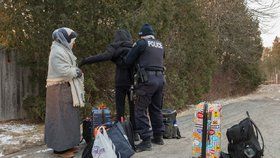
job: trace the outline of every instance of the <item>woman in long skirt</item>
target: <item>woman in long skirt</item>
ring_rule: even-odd
[[[77,33],[72,30],[68,28],[59,28],[53,32],[53,41],[49,58],[48,75],[47,79],[46,106],[45,131],[45,142],[49,148],[53,148],[54,153],[61,154],[70,153],[70,157],[74,156],[74,147],[78,145],[80,140],[80,126],[79,111],[78,107],[74,106],[73,101],[73,93],[71,90],[71,85],[73,80],[81,77],[82,73],[80,69],[76,66],[76,58],[72,51],[72,48],[75,42],[76,36],[77,38]]]

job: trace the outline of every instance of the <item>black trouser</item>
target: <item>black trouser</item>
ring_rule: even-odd
[[[125,107],[126,97],[127,95],[129,106],[129,115],[130,121],[132,125],[134,130],[136,129],[135,124],[134,107],[134,102],[130,100],[130,86],[116,86],[115,91],[116,89],[115,98],[116,104],[117,120],[121,121],[121,117],[124,117],[125,113]]]
[[[137,97],[135,107],[135,117],[136,129],[140,136],[141,140],[150,139],[152,135],[160,135],[164,132],[163,119],[161,110],[162,106],[162,95],[164,84],[164,78],[162,73],[157,74],[157,73],[153,74],[148,74],[148,82],[146,83],[140,83],[136,88],[136,93]],[[151,126],[150,127],[149,120],[149,116],[150,117]],[[149,114],[148,118],[147,112],[148,110]],[[152,125],[152,130],[151,128]]]

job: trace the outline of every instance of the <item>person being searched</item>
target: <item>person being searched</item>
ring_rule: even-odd
[[[149,150],[151,150],[151,142],[160,145],[164,145],[163,138],[164,127],[163,122],[163,118],[161,110],[162,106],[162,102],[163,88],[165,83],[163,71],[164,71],[163,61],[164,59],[164,51],[163,44],[159,41],[155,39],[154,32],[152,26],[148,24],[144,24],[138,34],[139,34],[140,39],[136,42],[131,50],[124,59],[124,62],[129,65],[133,65],[136,67],[137,83],[135,87],[135,92],[137,97],[135,104],[135,116],[136,130],[139,134],[142,141],[140,144],[136,145],[136,151],[139,152]],[[147,110],[149,114],[149,118],[147,114]]]
[[[45,137],[44,139],[47,146],[48,147],[53,149],[55,154],[59,154],[65,157],[73,157],[75,152],[79,149],[76,147],[80,142],[80,129],[79,106],[84,106],[84,98],[81,97],[84,92],[83,81],[83,76],[82,72],[76,65],[76,58],[72,50],[74,44],[77,37],[77,33],[71,29],[64,27],[55,30],[52,35],[53,41],[51,48],[50,55],[49,53],[48,71],[46,89],[46,105],[45,128]]]
[[[115,63],[116,67],[115,76],[115,98],[117,118],[118,121],[123,121],[122,119],[124,118],[125,112],[125,101],[126,97],[128,98],[130,118],[130,121],[133,127],[134,130],[135,128],[134,109],[134,103],[132,99],[129,98],[131,98],[130,89],[131,85],[133,85],[133,69],[129,66],[123,63],[123,57],[129,52],[132,47],[132,43],[133,44],[131,35],[127,30],[123,29],[120,29],[116,31],[114,35],[114,39],[112,43],[108,45],[104,53],[100,54],[99,54],[85,58],[80,62],[79,67],[82,67],[83,65],[95,63],[104,61],[108,61],[110,60]],[[135,140],[139,140],[139,139],[135,133]]]

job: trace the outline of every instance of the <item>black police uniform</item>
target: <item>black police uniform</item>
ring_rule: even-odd
[[[133,86],[133,75],[132,68],[123,63],[123,57],[131,50],[132,46],[132,38],[129,32],[125,30],[117,30],[114,37],[114,42],[108,45],[105,52],[101,54],[99,54],[92,56],[83,59],[79,65],[81,67],[82,65],[95,63],[98,62],[106,61],[110,60],[116,64],[115,81],[115,98],[116,106],[117,118],[120,122],[122,116],[123,117],[124,117],[125,111],[125,101],[126,95],[130,99],[130,88],[132,84]],[[129,102],[130,120],[135,130],[134,115],[134,102],[129,99]]]
[[[147,81],[142,81],[138,77],[138,83],[135,88],[135,92],[137,96],[137,99],[135,105],[135,117],[136,129],[140,136],[143,141],[150,140],[152,135],[157,136],[161,136],[164,130],[162,112],[161,114],[162,102],[162,95],[164,84],[163,65],[164,51],[162,43],[151,36],[151,38],[144,39],[138,40],[132,49],[126,57],[125,62],[130,65],[134,64],[139,69],[146,74],[142,78],[147,78]],[[149,123],[149,119],[147,115],[147,110],[148,110],[152,127],[152,130]]]

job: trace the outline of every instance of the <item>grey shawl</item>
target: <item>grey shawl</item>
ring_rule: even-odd
[[[47,86],[55,85],[56,84],[65,82],[69,82],[71,86],[71,89],[73,101],[73,106],[79,106],[83,107],[84,105],[84,80],[83,75],[81,78],[77,78],[77,74],[76,69],[77,71],[76,59],[77,59],[73,53],[72,50],[66,47],[60,43],[56,41],[55,40],[52,44],[49,59],[48,73],[47,80]]]

